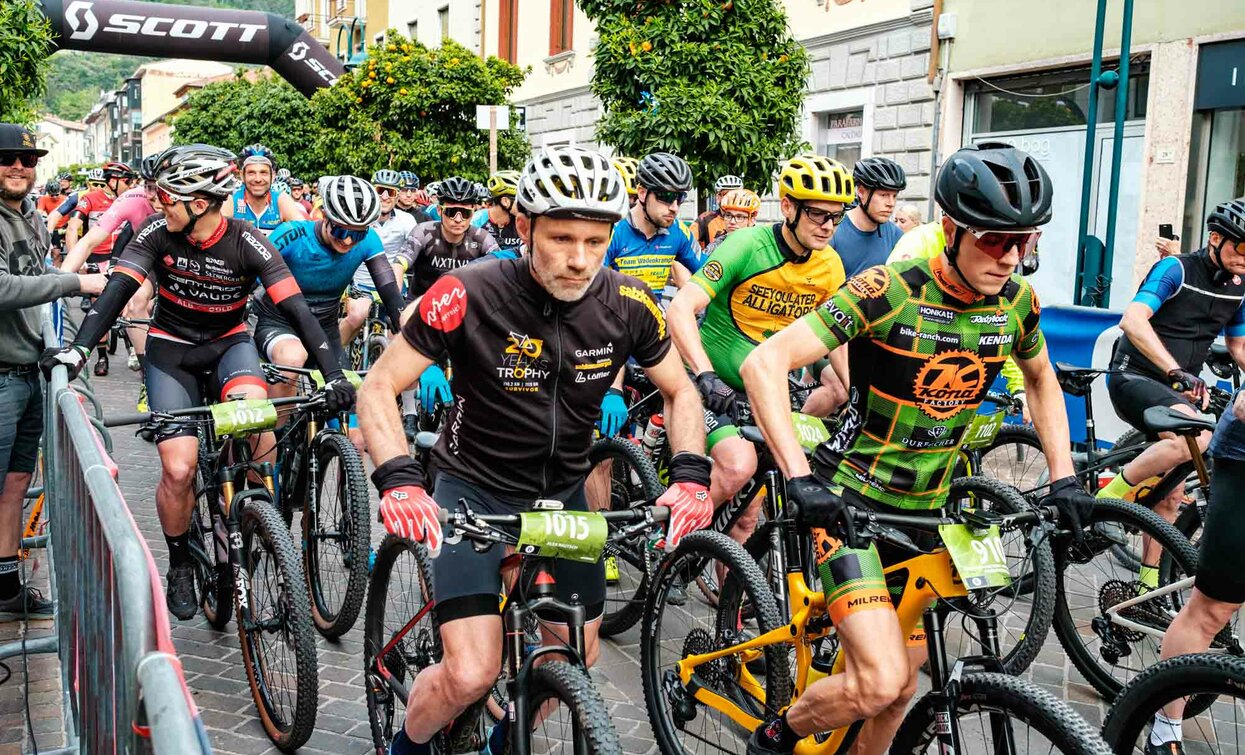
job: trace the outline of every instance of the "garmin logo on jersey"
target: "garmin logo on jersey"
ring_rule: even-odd
[[[950,310],[943,309],[926,305],[922,305],[918,307],[918,315],[925,319],[945,324],[949,324],[954,321],[956,313]]]
[[[65,25],[71,30],[70,39],[90,40],[100,31],[122,34],[195,39],[207,38],[216,41],[227,40],[239,43],[251,42],[266,27],[262,24],[249,24],[230,22],[119,13],[110,14],[102,27],[92,9],[95,3],[88,0],[76,0],[66,7],[64,14]],[[236,34],[231,37],[230,33],[235,30]]]
[[[978,398],[986,382],[986,371],[984,363],[976,353],[964,350],[953,350],[934,355],[918,371],[913,384],[913,396],[919,409],[929,417],[939,420],[947,419],[958,413],[968,404]]]
[[[996,326],[1003,326],[1009,323],[1009,319],[1006,313],[997,310],[995,313],[988,315],[972,315],[969,320],[974,324],[982,324]]]
[[[1012,343],[1014,339],[1014,334],[985,335],[980,336],[979,343],[980,346],[992,346],[1007,345]]]
[[[460,280],[450,275],[445,275],[436,281],[420,300],[419,310],[421,319],[426,325],[443,332],[453,331],[461,325],[465,317],[467,302],[467,292]]]
[[[614,354],[614,346],[611,341],[606,346],[592,349],[579,349],[574,352],[574,356],[579,359],[599,357]]]

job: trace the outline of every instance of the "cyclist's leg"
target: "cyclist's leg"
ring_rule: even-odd
[[[358,297],[352,288],[351,294],[345,299],[345,316],[339,324],[338,342],[342,344],[348,344],[358,333],[370,312],[372,300],[370,294],[366,291],[360,290]]]
[[[820,385],[812,391],[804,405],[800,410],[804,414],[824,418],[829,416],[843,404],[848,398],[846,389],[827,360],[818,361],[820,378]]]
[[[252,340],[245,331],[233,336],[228,336],[211,345],[216,356],[212,387],[215,400],[224,401],[240,399],[263,399],[268,397],[268,385],[263,373],[259,354]],[[275,436],[271,431],[250,437],[249,443],[258,461],[274,461],[272,455],[275,448]]]
[[[265,315],[259,318],[255,331],[255,343],[260,353],[272,364],[296,367],[301,367],[305,364],[308,354],[300,339],[285,322]],[[284,375],[289,382],[278,382],[268,386],[268,395],[273,398],[286,397],[296,395],[298,374],[286,371]]]
[[[742,490],[756,472],[758,461],[756,450],[752,443],[739,436],[736,428],[731,427],[733,434],[718,437],[713,441],[707,443],[713,463],[711,482],[711,497],[716,507],[721,505]],[[744,543],[756,528],[762,498],[755,495],[728,534],[739,543]]]
[[[1109,394],[1117,414],[1132,426],[1145,433],[1144,411],[1155,406],[1167,406],[1190,415],[1198,413],[1189,399],[1157,381],[1140,375],[1109,375],[1108,384]],[[1122,498],[1122,488],[1135,485],[1153,476],[1162,475],[1179,464],[1190,459],[1188,446],[1184,439],[1164,433],[1160,440],[1147,448],[1121,469],[1122,481],[1113,480],[1101,493],[1107,497]],[[1209,445],[1210,432],[1199,435],[1198,443],[1202,452]]]
[[[193,426],[185,425],[175,428],[168,428],[156,436],[157,450],[161,460],[161,476],[156,489],[156,502],[159,521],[170,550],[170,567],[189,562],[188,546],[183,547],[194,503],[193,482],[197,464],[198,442]],[[193,374],[182,367],[182,357],[193,346],[153,337],[148,344],[148,366],[144,376],[151,410],[158,412],[168,412],[200,405],[203,399],[197,379]]]

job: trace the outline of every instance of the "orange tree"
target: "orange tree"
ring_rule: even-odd
[[[50,24],[34,0],[6,0],[0,3],[0,122],[12,122],[28,124],[35,120],[34,101],[43,94],[49,54],[52,50]]]

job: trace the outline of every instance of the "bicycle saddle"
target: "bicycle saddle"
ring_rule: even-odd
[[[1063,362],[1056,362],[1055,366],[1058,381],[1063,391],[1073,396],[1083,397],[1089,393],[1092,382],[1100,375],[1110,373],[1110,369],[1100,369],[1079,367]]]
[[[1226,345],[1219,343],[1212,343],[1206,361],[1212,372],[1217,376],[1224,379],[1231,379],[1236,366],[1235,362]]]
[[[740,428],[740,433],[743,438],[756,446],[759,451],[768,447],[762,433],[758,427],[754,425],[746,425]],[[805,446],[804,451],[805,456],[811,458],[813,451]]]
[[[1189,415],[1169,407],[1155,406],[1145,410],[1143,417],[1147,428],[1154,433],[1171,432],[1181,435],[1193,435],[1205,430],[1213,431],[1216,425],[1216,418],[1206,415]]]
[[[433,448],[439,439],[439,433],[424,431],[420,431],[416,436],[415,440],[416,446],[419,451],[427,451]]]

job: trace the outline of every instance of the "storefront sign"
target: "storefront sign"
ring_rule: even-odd
[[[1245,40],[1234,41],[1202,46],[1199,53],[1198,74],[1195,101],[1195,110],[1207,110],[1229,108],[1245,108]]]

